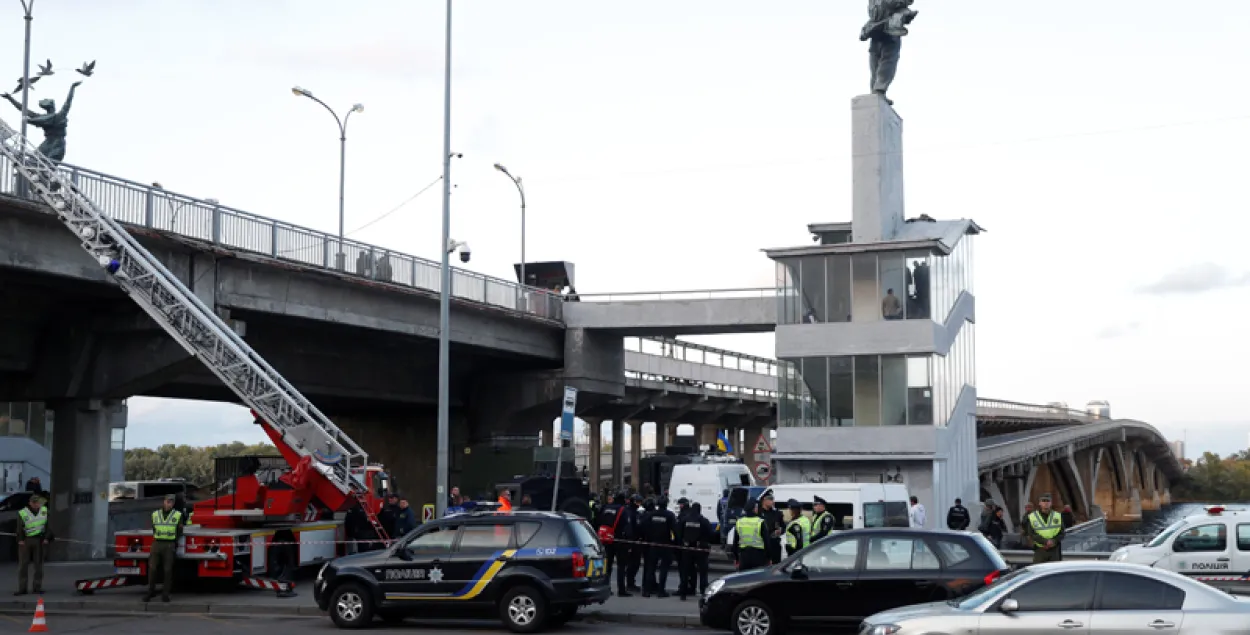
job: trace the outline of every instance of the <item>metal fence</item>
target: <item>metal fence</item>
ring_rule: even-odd
[[[119,222],[166,232],[224,247],[381,282],[439,293],[441,288],[441,263],[347,239],[340,241],[337,236],[224,206],[212,199],[198,199],[166,190],[158,185],[146,185],[69,164],[62,164],[61,169],[78,189]],[[562,319],[563,298],[547,290],[531,287],[453,267],[451,289],[453,297],[557,321]],[[0,157],[0,192],[10,196],[20,196],[13,169],[7,157]]]
[[[641,365],[626,364],[626,378],[695,386],[709,390],[735,394],[753,401],[775,402],[777,398],[776,383],[777,367],[785,362],[738,353],[668,338],[624,338],[625,350],[645,356]],[[722,373],[719,369],[755,375],[734,381],[734,373]],[[664,363],[670,360],[689,364]]]
[[[1040,418],[1090,422],[1101,421],[1109,421],[1110,418],[1101,416],[1100,414],[1071,408],[1055,404],[1041,405],[1016,402],[994,399],[979,399],[977,401],[978,408],[993,409],[1017,412],[1022,416],[1035,416]]]

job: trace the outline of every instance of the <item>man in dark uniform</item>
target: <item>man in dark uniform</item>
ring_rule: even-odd
[[[148,591],[142,601],[149,602],[156,594],[156,586],[158,578],[162,581],[162,601],[168,603],[172,589],[172,581],[176,556],[176,542],[183,532],[183,525],[180,511],[174,508],[175,496],[171,494],[165,497],[162,509],[154,511],[152,515],[153,540],[148,562]]]
[[[658,597],[668,597],[667,588],[668,575],[673,563],[674,555],[671,545],[675,545],[678,526],[676,515],[668,509],[669,499],[666,495],[662,495],[657,502],[658,510],[667,520],[670,529],[665,546],[659,548],[656,561]]]
[[[637,544],[641,539],[639,509],[643,499],[640,494],[634,493],[631,498],[629,506],[632,511],[630,518],[631,522],[631,543],[627,543],[628,551],[628,566],[625,572],[628,590],[632,592],[642,591],[637,583],[639,570],[642,563],[643,550],[641,545]]]
[[[834,515],[825,509],[826,500],[819,496],[815,496],[811,505],[811,541],[815,542],[833,533],[835,524]]]
[[[38,494],[34,494],[29,497],[27,506],[19,510],[15,532],[18,550],[18,590],[13,594],[19,596],[27,593],[29,569],[33,567],[33,592],[42,595],[44,561],[50,537],[48,526],[48,511],[44,504],[44,498]]]
[[[671,563],[670,549],[676,524],[671,512],[665,509],[657,509],[656,502],[648,498],[644,505],[646,511],[641,515],[640,523],[644,544],[644,562],[642,592],[642,597],[649,597],[654,594],[661,598],[668,597],[665,587],[667,579],[667,570],[659,571],[657,566],[665,566]]]
[[[781,543],[783,530],[785,525],[781,511],[776,509],[773,495],[770,493],[760,498],[758,517],[763,521],[765,528],[766,551],[769,563],[775,564],[781,562]]]
[[[963,506],[961,498],[955,498],[955,504],[948,510],[947,523],[948,529],[959,531],[967,530],[971,522],[970,513],[967,508]]]
[[[626,519],[623,511],[625,507],[625,498],[623,493],[617,493],[609,504],[603,506],[596,523],[597,529],[606,527],[613,538],[613,542],[605,545],[608,578],[611,579],[614,562],[618,564],[622,572],[624,569],[624,550],[627,545],[617,544],[614,540],[619,532],[619,525]],[[618,594],[624,591],[624,585],[618,583]]]
[[[704,594],[708,586],[708,582],[710,547],[712,540],[716,537],[716,533],[712,530],[710,522],[703,516],[700,502],[694,502],[691,508],[691,514],[701,519],[704,526],[703,540],[701,544],[702,550],[697,552],[696,564],[699,578],[699,584],[698,591],[700,595]]]
[[[679,501],[683,511],[678,519],[681,549],[679,567],[680,581],[678,590],[681,600],[685,600],[687,595],[698,593],[698,563],[709,547],[712,532],[710,523],[694,508],[688,506],[688,500],[684,498]]]

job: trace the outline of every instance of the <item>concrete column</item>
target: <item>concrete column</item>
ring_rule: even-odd
[[[551,426],[540,428],[540,446],[547,447],[554,446],[551,440],[552,434]]]
[[[588,464],[589,480],[591,493],[598,493],[601,489],[600,477],[601,465],[602,435],[602,420],[596,419],[586,419],[589,435],[589,451]]]
[[[631,485],[635,490],[640,491],[642,484],[640,478],[640,460],[642,453],[642,427],[643,423],[639,421],[630,422],[631,440],[631,452],[630,456],[631,466]]]
[[[126,428],[127,408],[123,402],[90,400],[51,404],[54,412],[50,515],[50,524],[54,535],[64,539],[55,543],[53,552],[56,557],[69,560],[100,558],[104,556],[110,539],[108,496],[113,451],[111,445],[113,430]]]
[[[704,424],[696,425],[696,446],[703,445],[707,445],[710,447],[715,447],[717,437],[719,430],[715,424]]]
[[[678,424],[674,423],[666,423],[662,425],[662,432],[658,431],[659,446],[657,449],[658,452],[663,452],[663,450],[674,443],[677,433],[677,428]]]
[[[612,487],[616,490],[621,490],[624,486],[624,456],[623,451],[625,443],[622,421],[614,420],[611,423],[612,449],[611,455],[612,459]]]
[[[871,94],[855,97],[852,102],[852,156],[853,182],[852,237],[854,242],[874,242],[891,240],[903,226],[905,217],[904,202],[902,119],[881,95]]]

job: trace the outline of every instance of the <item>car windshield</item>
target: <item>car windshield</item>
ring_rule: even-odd
[[[1147,549],[1157,547],[1163,544],[1167,541],[1176,533],[1186,525],[1187,519],[1182,519],[1166,528],[1154,537],[1150,542],[1146,544]]]
[[[1033,575],[1033,571],[1027,567],[1010,573],[998,579],[992,584],[985,586],[958,600],[948,600],[947,604],[962,610],[974,610],[981,607],[994,597],[1003,586],[1017,580]]]
[[[594,551],[593,557],[600,557],[603,553],[602,546],[595,533],[587,521],[580,519],[569,523],[569,527],[574,537],[575,544]]]

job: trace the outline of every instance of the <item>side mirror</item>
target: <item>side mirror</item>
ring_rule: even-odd
[[[394,555],[400,559],[406,561],[412,561],[412,555],[406,547],[407,546],[400,545],[395,547]]]
[[[807,579],[808,575],[805,566],[801,562],[797,562],[792,567],[790,572],[792,579]]]
[[[1000,606],[1000,611],[1005,614],[1011,614],[1017,612],[1019,609],[1018,601],[1014,599],[1011,598],[1004,600]]]

